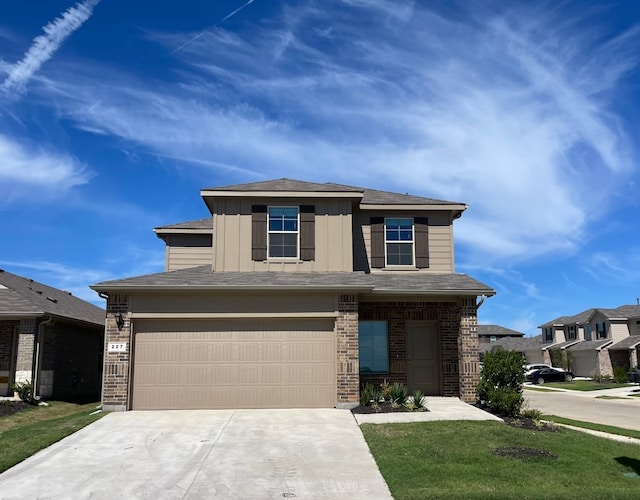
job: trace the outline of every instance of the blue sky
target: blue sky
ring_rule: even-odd
[[[165,245],[151,232],[154,227],[208,216],[199,188],[287,177],[317,182],[336,182],[464,202],[470,207],[455,226],[457,269],[492,285],[499,294],[482,305],[478,319],[534,334],[538,325],[563,314],[573,314],[588,308],[634,304],[640,295],[640,150],[640,3],[635,1],[495,2],[333,0],[303,1],[206,1],[41,0],[0,2],[0,267],[102,303],[87,285],[103,280],[162,271]]]

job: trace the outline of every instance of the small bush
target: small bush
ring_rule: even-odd
[[[525,359],[520,353],[513,351],[500,350],[493,352],[487,352],[484,357],[483,368],[478,386],[479,403],[486,407],[492,412],[499,415],[514,417],[519,415],[524,401],[523,394],[523,387],[524,375],[522,369]]]
[[[372,399],[372,394],[374,391],[374,387],[371,383],[367,383],[361,390],[360,399],[360,406],[370,406]]]
[[[613,378],[614,382],[619,383],[625,383],[629,380],[628,379],[627,373],[624,367],[615,367],[613,371],[614,373]]]
[[[405,408],[410,411],[419,410],[426,410],[426,398],[423,392],[417,389],[412,392],[412,396],[408,398],[404,404]]]
[[[605,374],[607,375],[596,375],[592,377],[592,380],[597,383],[610,383],[612,379],[611,375]]]
[[[14,384],[12,388],[18,395],[23,402],[29,404],[33,405],[37,405],[37,402],[33,394],[33,387],[31,382],[27,381]]]
[[[392,404],[403,405],[406,401],[409,395],[407,387],[401,383],[395,382],[390,387],[388,399]]]
[[[373,389],[371,393],[371,407],[377,411],[381,410],[380,409],[380,402],[383,400],[382,397],[381,391],[377,389]]]
[[[381,395],[384,400],[389,400],[390,398],[391,384],[388,383],[386,379],[380,385],[380,389]]]

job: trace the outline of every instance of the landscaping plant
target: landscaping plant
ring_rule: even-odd
[[[27,381],[14,384],[12,388],[18,395],[23,402],[29,404],[33,405],[37,405],[37,401],[33,394],[33,387],[31,382]]]
[[[525,359],[521,354],[513,351],[500,350],[486,353],[483,362],[483,368],[478,386],[479,403],[498,415],[509,417],[515,417],[519,415],[524,401],[523,394],[523,387],[524,375],[522,369]]]

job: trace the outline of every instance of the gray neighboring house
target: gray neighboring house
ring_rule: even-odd
[[[543,363],[543,358],[541,348],[542,347],[541,336],[539,335],[534,337],[507,337],[501,338],[492,343],[485,343],[479,344],[479,350],[481,359],[485,352],[492,352],[496,350],[502,350],[515,351],[521,353],[526,359],[527,364]]]
[[[562,316],[540,326],[542,333],[542,352],[545,362],[550,363],[553,355],[558,353],[566,357],[569,366],[576,376],[613,375],[613,368],[622,367],[627,371],[632,370],[639,366],[640,352],[640,305],[624,305],[617,308],[591,308],[572,316]]]
[[[36,395],[45,398],[74,401],[99,399],[101,391],[105,310],[78,298],[69,293],[0,269],[0,396],[13,395],[12,384],[30,380],[34,385]]]
[[[505,338],[520,338],[524,337],[524,333],[520,332],[497,325],[486,325],[478,324],[478,340],[479,344],[492,343]]]
[[[108,298],[103,407],[110,410],[150,409],[352,407],[357,405],[362,384],[399,381],[431,395],[455,396],[474,403],[479,376],[477,310],[484,297],[496,294],[493,289],[469,276],[455,272],[453,223],[466,209],[466,204],[331,183],[321,184],[288,179],[202,189],[200,193],[210,217],[155,228],[155,234],[166,243],[166,272],[99,283],[91,287]]]

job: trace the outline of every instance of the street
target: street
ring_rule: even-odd
[[[525,389],[524,396],[529,408],[540,410],[545,414],[553,415],[578,420],[636,430],[640,431],[640,396],[628,399],[597,399],[596,396],[606,395],[613,396],[620,396],[620,391],[616,388],[617,393],[610,391],[594,391],[586,392],[574,391],[542,392]]]

